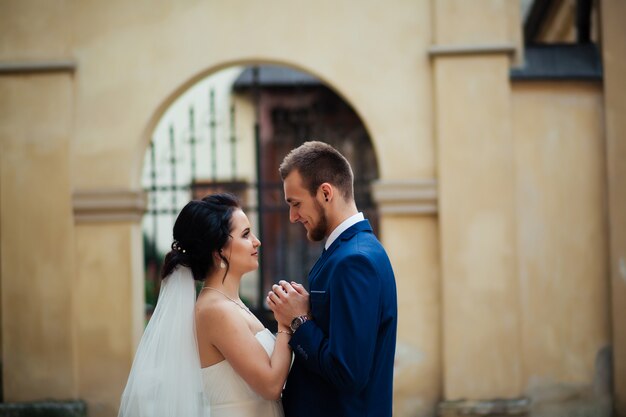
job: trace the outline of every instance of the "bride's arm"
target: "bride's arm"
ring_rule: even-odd
[[[265,399],[272,400],[279,399],[288,373],[291,361],[291,351],[288,343],[291,336],[286,333],[278,333],[272,355],[270,358],[262,345],[252,333],[246,321],[236,305],[229,303],[219,303],[200,309],[197,313],[198,326],[206,330],[207,341],[219,351],[235,370],[248,384],[252,389]],[[279,327],[279,330],[289,330]]]

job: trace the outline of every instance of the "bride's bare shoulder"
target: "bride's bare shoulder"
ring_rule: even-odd
[[[237,307],[227,300],[222,297],[216,297],[208,294],[200,296],[196,302],[195,309],[196,320],[201,323],[224,324],[240,324],[241,318],[240,314],[235,314],[238,312],[234,309]]]

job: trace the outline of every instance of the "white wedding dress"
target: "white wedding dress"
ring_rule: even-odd
[[[140,341],[122,397],[118,417],[284,417],[281,401],[269,401],[256,394],[225,360],[206,368],[201,368],[195,331],[195,283],[190,268],[178,266],[162,283],[157,305]],[[274,349],[275,337],[267,328],[255,334],[256,338],[270,357]]]
[[[280,400],[274,401],[264,399],[253,390],[235,371],[228,361],[224,360],[218,363],[202,369],[202,379],[204,391],[210,405],[211,417],[283,417],[283,410]],[[275,342],[275,336],[267,329],[263,329],[254,336],[261,344],[269,356],[273,353]]]

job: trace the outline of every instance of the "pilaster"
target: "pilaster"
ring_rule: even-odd
[[[70,149],[73,106],[71,74],[65,71],[52,73],[40,73],[36,76],[0,73],[0,193],[1,231],[0,239],[2,300],[3,389],[5,402],[34,401],[51,398],[60,399],[73,399],[78,395],[77,362],[74,307],[75,245],[72,220],[70,170]]]
[[[431,416],[441,396],[442,371],[441,366],[441,308],[437,214],[437,182],[432,179],[380,180],[373,184],[373,197],[378,209],[381,233],[379,237],[391,259],[397,283],[399,318],[394,377],[394,413],[400,416]]]
[[[443,328],[444,400],[467,399],[485,403],[497,398],[516,403],[522,392],[521,370],[520,323],[516,246],[514,157],[509,72],[513,60],[520,50],[517,31],[521,30],[516,1],[492,1],[436,0],[435,5],[435,43],[430,50],[435,78],[436,129],[438,148],[439,209],[443,313]],[[448,414],[454,404],[445,403]]]
[[[145,324],[144,297],[143,247],[141,227],[141,220],[146,207],[146,197],[142,190],[104,189],[76,190],[73,195],[73,204],[77,250],[77,282],[74,290],[76,294],[78,370],[80,381],[80,397],[88,402],[90,417],[105,417],[115,415],[134,355]]]

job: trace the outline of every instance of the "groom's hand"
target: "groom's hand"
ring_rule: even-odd
[[[278,284],[274,284],[266,299],[269,307],[273,312],[278,323],[284,326],[289,326],[294,318],[303,315],[310,315],[309,294],[302,285],[294,282],[290,283],[281,279]]]

